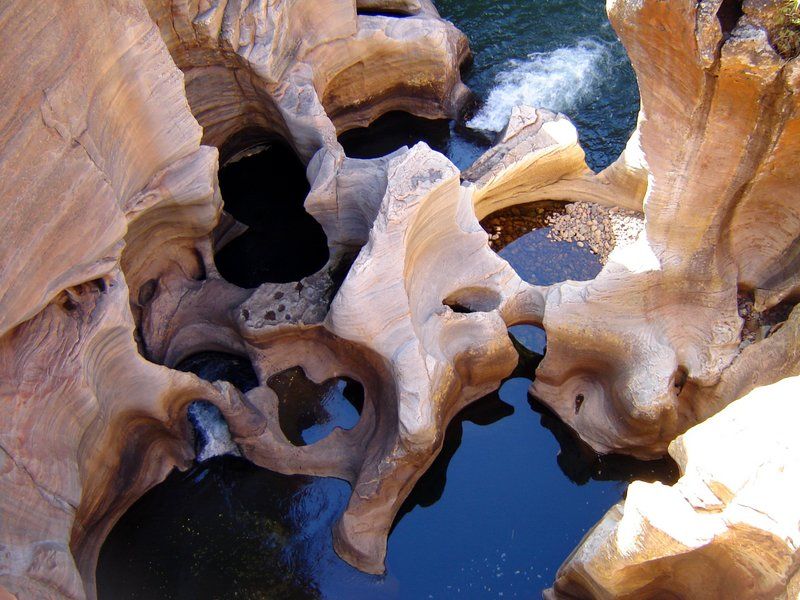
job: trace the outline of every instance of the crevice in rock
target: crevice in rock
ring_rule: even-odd
[[[253,365],[249,359],[243,356],[215,350],[210,350],[193,354],[180,361],[174,368],[179,371],[190,372],[209,382],[222,381],[227,381],[245,393],[259,385],[259,380]]]
[[[329,254],[327,240],[323,228],[304,208],[305,199],[310,189],[303,164],[288,144],[265,132],[250,131],[241,133],[233,143],[223,145],[223,153],[227,158],[219,172],[220,187],[226,212],[248,227],[246,231],[217,250],[214,260],[219,272],[228,281],[242,288],[254,288],[264,283],[287,283],[300,280],[319,271],[328,262]]]
[[[763,340],[780,330],[797,304],[796,299],[789,299],[771,308],[760,312],[755,309],[754,293],[750,290],[739,290],[738,297],[738,312],[744,323],[741,332],[740,349]]]
[[[397,9],[398,10],[382,9],[375,9],[357,8],[357,16],[375,16],[395,18],[405,18],[413,15],[410,13]]]
[[[741,0],[723,0],[717,13],[717,17],[719,21],[723,36],[723,40],[727,40],[730,36],[732,32],[739,20],[744,14]]]
[[[204,400],[196,400],[187,407],[187,417],[193,429],[196,460],[202,462],[214,457],[228,454],[238,456],[240,452],[237,445],[233,442],[228,424],[221,412],[214,404]],[[252,363],[245,357],[218,351],[208,351],[194,354],[181,361],[175,368],[181,371],[190,372],[207,381],[212,382],[221,380],[229,382],[245,393],[259,384],[258,379]]]
[[[680,364],[676,370],[673,376],[673,388],[675,389],[676,395],[680,395],[687,383],[688,379],[688,371],[686,367]]]
[[[279,425],[288,441],[299,447],[313,444],[325,438],[337,427],[346,430],[352,429],[359,421],[364,405],[364,387],[358,382],[349,378],[332,378],[318,384],[310,380],[301,367],[295,367],[281,372],[270,377],[267,383],[278,396]]]

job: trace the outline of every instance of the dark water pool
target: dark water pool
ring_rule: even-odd
[[[326,236],[321,226],[304,208],[305,199],[310,189],[303,164],[288,145],[279,141],[272,141],[261,146],[257,152],[225,165],[219,171],[219,182],[225,210],[250,229],[222,247],[215,255],[215,263],[221,275],[227,280],[243,288],[254,288],[266,282],[283,283],[297,281],[320,270],[328,262],[329,254]]]
[[[520,347],[520,367],[498,392],[465,409],[448,429],[443,451],[403,507],[389,541],[387,574],[381,578],[362,574],[339,559],[333,551],[329,527],[345,508],[350,491],[348,484],[332,479],[278,475],[231,456],[212,458],[184,473],[176,471],[137,502],[121,519],[102,548],[98,569],[99,598],[119,600],[130,599],[320,598],[347,599],[534,597],[552,582],[556,569],[582,536],[625,491],[627,482],[635,478],[672,481],[677,473],[669,462],[644,463],[621,457],[598,457],[574,440],[569,430],[526,394],[539,357]]]
[[[386,576],[363,575],[339,559],[333,551],[330,528],[348,503],[349,484],[333,479],[278,475],[231,456],[212,458],[184,473],[176,472],[138,501],[119,521],[103,547],[98,567],[98,590],[102,599],[156,598],[190,600],[285,598],[379,599],[535,597],[552,583],[557,568],[589,528],[623,495],[632,479],[675,481],[678,471],[671,461],[642,462],[624,457],[597,457],[527,392],[547,340],[536,327],[518,326],[511,330],[520,355],[518,368],[499,390],[464,410],[448,429],[443,450],[402,507],[389,540]],[[298,368],[273,377],[268,383],[286,404],[292,396],[298,401],[282,427],[299,446],[322,438],[335,425],[354,426],[361,399],[357,383],[331,380],[320,385],[309,382]],[[572,244],[550,242],[541,229],[512,240],[499,251],[526,279],[545,285],[557,279],[592,277],[600,267],[595,255]],[[245,358],[204,352],[179,366],[208,379],[224,378],[248,390],[257,382]],[[562,271],[552,271],[549,263],[557,258]]]

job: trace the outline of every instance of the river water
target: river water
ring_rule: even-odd
[[[462,413],[448,430],[443,452],[406,502],[389,540],[386,576],[364,575],[341,561],[332,550],[330,528],[348,503],[349,484],[333,479],[282,476],[256,467],[234,455],[212,457],[184,473],[175,472],[143,497],[121,518],[101,551],[97,575],[100,599],[330,598],[334,599],[533,598],[553,582],[555,571],[588,530],[623,494],[632,478],[674,480],[677,471],[671,462],[643,463],[618,457],[598,458],[581,444],[527,393],[547,341],[542,331],[528,327],[511,331],[520,341],[520,365],[499,390]],[[482,103],[461,124],[437,124],[431,145],[445,152],[461,168],[468,166],[503,128],[514,104],[524,103],[562,111],[575,122],[592,168],[602,168],[618,156],[635,124],[638,100],[634,74],[606,18],[601,0],[437,0],[441,13],[468,34],[476,58],[465,79]],[[601,267],[589,250],[563,243],[556,248],[541,229],[506,246],[500,253],[529,281],[542,284],[593,277]],[[294,434],[309,444],[341,418],[354,422],[353,401],[345,398],[349,382],[330,381],[318,386],[303,381],[302,371],[272,387],[319,396],[322,409],[303,413],[310,422],[298,425]],[[182,367],[210,379],[225,378],[246,390],[256,382],[243,359],[217,354],[194,358]],[[397,144],[414,142],[404,127]],[[199,423],[211,413],[199,411],[192,418]],[[554,270],[551,255],[558,254],[560,267]],[[215,452],[199,447],[201,457]]]

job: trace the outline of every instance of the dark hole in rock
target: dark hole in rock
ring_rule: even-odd
[[[78,306],[72,299],[69,295],[65,294],[61,305],[66,312],[72,312],[76,310]]]
[[[153,298],[156,292],[158,285],[158,281],[155,279],[148,279],[140,288],[138,294],[138,304],[141,306],[147,306]]]
[[[232,439],[228,426],[220,410],[210,402],[199,400],[190,404],[187,410],[187,415],[195,434],[195,450],[197,462],[202,462],[214,457],[227,454],[239,455],[239,451]],[[222,380],[229,382],[245,393],[260,384],[251,362],[247,358],[227,353],[214,351],[207,351],[192,355],[179,363],[175,368],[180,371],[191,372],[201,378],[211,382]]]
[[[338,139],[348,157],[353,158],[368,159],[382,157],[391,153],[404,146],[411,147],[422,140],[436,151],[446,153],[450,136],[450,126],[447,120],[432,120],[414,116],[403,112],[390,112],[377,119],[368,127],[352,129],[339,135]]]
[[[547,345],[547,338],[545,330],[540,326],[528,324],[522,325],[515,325],[509,328],[509,332],[519,353],[523,348],[528,352],[543,356],[545,354]],[[526,376],[533,377],[533,371]]]
[[[197,249],[195,249],[195,256],[197,263],[197,269],[195,274],[194,279],[198,281],[204,281],[207,277],[207,273],[205,261],[203,256],[201,252]]]
[[[459,290],[451,294],[443,300],[443,304],[452,310],[457,313],[465,313],[488,312],[495,310],[499,307],[501,299],[499,294],[495,291],[487,288],[471,287]]]
[[[310,189],[303,164],[291,148],[281,141],[272,141],[253,149],[253,153],[241,152],[220,169],[219,178],[225,210],[239,221],[249,226],[248,231],[228,243],[216,253],[215,262],[220,273],[225,279],[241,287],[252,288],[266,282],[283,283],[299,280],[320,270],[328,262],[329,254],[326,236],[320,224],[304,210],[304,201]]]
[[[744,322],[741,334],[743,344],[747,345],[761,341],[779,331],[797,304],[795,299],[788,299],[770,308],[760,312],[755,311],[753,290],[739,290],[738,299],[738,312]]]
[[[673,377],[673,385],[678,395],[681,393],[688,380],[688,372],[686,368],[680,365],[676,370]]]
[[[259,385],[259,381],[253,365],[248,358],[220,351],[204,351],[189,356],[176,365],[175,369],[186,372],[190,372],[209,382],[220,381],[228,381],[244,393],[249,391]]]
[[[360,383],[348,378],[333,378],[318,384],[309,379],[301,367],[295,367],[284,371],[269,378],[268,385],[277,393],[279,400],[279,422],[281,429],[288,440],[296,446],[310,445],[325,438],[337,427],[344,429],[352,429],[358,422],[363,409],[364,391]]]
[[[599,257],[592,252],[587,245],[576,242],[555,241],[548,238],[551,228],[548,224],[548,216],[565,213],[567,202],[548,202],[538,202],[514,206],[492,213],[481,221],[482,226],[489,236],[490,247],[494,250],[514,268],[522,279],[534,285],[551,285],[567,280],[584,281],[594,279],[602,268]]]
[[[742,0],[723,0],[717,13],[717,17],[720,23],[724,39],[729,38],[739,19],[743,15]]]
[[[579,412],[585,400],[585,398],[583,394],[578,394],[575,398],[575,414],[577,415]]]
[[[379,16],[395,18],[402,18],[412,16],[412,15],[401,10],[393,10],[385,9],[381,10],[377,9],[366,9],[358,8],[356,13],[360,16]]]

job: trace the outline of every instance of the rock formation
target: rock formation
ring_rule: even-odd
[[[797,300],[797,242],[800,231],[799,177],[791,162],[799,147],[800,62],[780,57],[770,44],[768,29],[776,3],[743,2],[741,15],[730,15],[734,2],[616,2],[608,4],[610,18],[627,48],[638,77],[642,100],[638,141],[646,167],[648,184],[643,206],[647,232],[635,249],[613,255],[603,272],[592,283],[568,283],[548,291],[544,322],[548,335],[548,354],[538,370],[533,392],[599,452],[621,451],[644,457],[662,455],[668,443],[684,430],[722,408],[713,391],[735,376],[741,358],[743,322],[738,313],[739,297],[753,297],[757,312]],[[762,370],[759,383],[770,383],[796,372],[797,364]],[[761,353],[774,343],[768,338],[759,343]]]
[[[798,373],[796,318],[780,327],[759,316],[760,335],[744,340],[739,308],[749,301],[754,315],[797,299],[800,207],[794,157],[798,150],[798,59],[778,55],[770,44],[775,3],[714,1],[611,1],[608,13],[630,53],[643,94],[639,125],[621,158],[598,175],[589,170],[570,121],[541,108],[518,107],[497,144],[464,173],[423,144],[372,160],[347,158],[336,136],[396,109],[429,118],[454,118],[468,95],[458,72],[469,51],[463,35],[439,17],[430,0],[199,0],[78,0],[70,5],[13,1],[0,10],[0,29],[7,35],[0,70],[8,84],[0,94],[0,265],[0,592],[23,598],[93,598],[96,556],[106,534],[126,508],[175,466],[184,467],[194,458],[185,407],[196,399],[219,406],[246,458],[275,471],[339,477],[352,483],[353,495],[333,534],[338,554],[361,570],[382,573],[388,532],[403,501],[440,450],[445,429],[458,410],[496,388],[518,362],[506,328],[523,322],[545,326],[549,349],[532,390],[596,450],[658,457],[675,437],[755,388]],[[701,447],[697,465],[709,459],[707,477],[687,463],[690,443],[754,408],[747,398],[672,446],[686,473],[674,491],[633,485],[625,520],[617,507],[591,535],[607,546],[613,571],[588,547],[562,568],[555,595],[648,594],[650,583],[636,574],[661,538],[639,497],[674,505],[675,515],[661,530],[682,544],[656,548],[667,574],[686,548],[702,557],[693,573],[705,573],[705,549],[743,566],[729,542],[755,531],[776,561],[748,568],[754,592],[771,593],[791,576],[795,547],[777,538],[788,532],[742,516],[743,528],[723,531],[721,516],[708,517],[710,537],[682,538],[671,529],[700,518],[679,494],[705,484],[734,513],[761,484],[737,487]],[[243,289],[223,279],[213,257],[248,228],[224,210],[216,175],[218,168],[278,139],[287,142],[304,164],[310,188],[304,207],[325,230],[330,258],[322,269],[297,281]],[[490,249],[478,220],[501,208],[538,200],[583,200],[645,212],[646,230],[632,249],[615,251],[597,280],[542,288],[529,285]],[[280,429],[277,397],[266,383],[272,375],[297,365],[316,381],[345,375],[364,385],[365,406],[359,423],[309,446],[295,447]],[[184,358],[213,349],[249,358],[262,384],[245,394],[226,382],[210,384],[173,368]],[[646,538],[632,555],[611,535],[614,527],[638,528]],[[795,514],[779,505],[750,506],[785,520]],[[689,574],[669,588],[680,595],[695,581]],[[770,472],[763,489],[783,484]],[[763,420],[747,436],[761,440]]]
[[[800,511],[795,500],[800,449],[794,425],[798,416],[800,379],[794,377],[757,389],[670,443],[670,453],[681,466],[682,478],[672,487],[656,483],[634,482],[629,486],[626,499],[611,509],[592,530],[558,573],[555,588],[544,595],[549,598],[695,598],[699,600],[725,598],[755,599],[768,598],[798,598],[800,583],[797,572]]]

